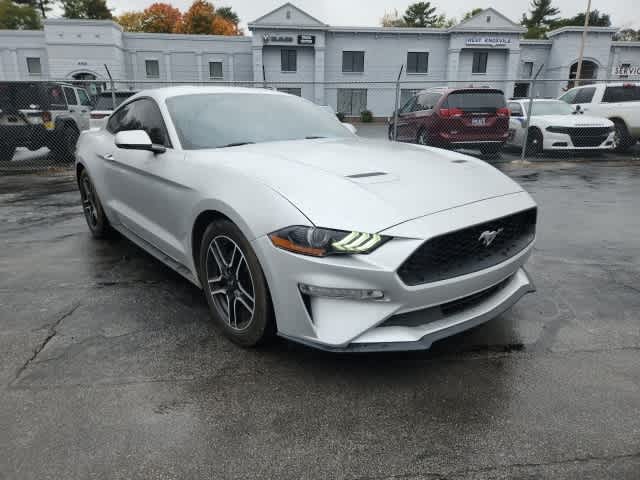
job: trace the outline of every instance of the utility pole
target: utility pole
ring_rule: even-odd
[[[580,82],[581,77],[583,60],[585,43],[586,42],[587,34],[589,23],[591,0],[588,0],[587,8],[585,16],[584,28],[582,34],[581,46],[580,47],[578,63],[574,86],[578,86]]]

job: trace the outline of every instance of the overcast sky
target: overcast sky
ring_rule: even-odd
[[[382,15],[387,11],[397,10],[401,14],[412,1],[388,0],[296,0],[292,3],[320,20],[332,25],[367,26],[377,26]],[[523,12],[529,9],[529,0],[491,0],[490,2],[462,0],[447,0],[433,3],[442,12],[451,17],[461,18],[464,13],[474,7],[493,7],[515,21],[519,21]],[[638,0],[592,0],[592,8],[611,14],[613,26],[640,28],[640,5],[637,4]],[[214,6],[230,6],[240,15],[243,26],[286,2],[282,0],[213,0]],[[116,15],[130,10],[142,9],[151,4],[154,0],[106,0]],[[562,16],[572,16],[586,8],[587,0],[554,0],[553,4],[560,8]],[[164,0],[183,10],[187,9],[193,0]]]

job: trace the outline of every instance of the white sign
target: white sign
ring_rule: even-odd
[[[284,35],[264,34],[263,37],[263,42],[266,43],[291,43],[295,40],[292,36],[286,35]]]
[[[500,47],[507,47],[511,42],[511,38],[501,37],[470,37],[466,39],[466,45],[471,46],[477,46]]]
[[[638,65],[633,66],[629,64],[622,64],[615,67],[613,74],[619,76],[640,76],[640,66]]]

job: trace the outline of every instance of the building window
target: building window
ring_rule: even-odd
[[[26,60],[28,73],[31,75],[41,75],[42,73],[40,59],[39,57],[27,57]]]
[[[294,49],[281,49],[281,72],[297,72],[297,51]]]
[[[159,78],[159,64],[158,60],[145,60],[146,76],[149,78]]]
[[[223,71],[222,62],[209,62],[209,77],[215,79],[219,79],[223,78]]]
[[[534,63],[532,62],[524,62],[523,69],[523,78],[531,78],[533,73],[533,69]]]
[[[348,88],[344,89],[339,88],[337,91],[337,111],[346,115],[360,115],[361,112],[367,109],[367,89],[352,89]]]
[[[428,52],[408,52],[407,57],[407,73],[428,73]]]
[[[487,69],[488,52],[474,52],[473,55],[472,73],[479,73],[483,74],[486,73]]]
[[[286,93],[300,97],[301,97],[301,88],[289,87],[284,87],[276,89],[281,92]]]
[[[343,51],[342,68],[342,72],[364,72],[364,51]]]

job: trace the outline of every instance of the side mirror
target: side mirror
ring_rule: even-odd
[[[128,131],[121,131],[116,134],[115,139],[115,144],[118,148],[125,149],[150,151],[154,153],[162,153],[166,151],[166,149],[163,145],[153,144],[147,132],[143,130],[132,130]]]
[[[345,122],[343,122],[342,125],[348,130],[352,133],[355,134],[357,133],[357,129],[356,128],[353,124]]]

